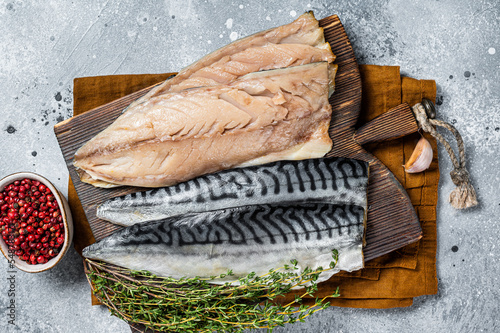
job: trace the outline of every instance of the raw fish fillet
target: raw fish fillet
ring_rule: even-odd
[[[231,282],[252,272],[259,276],[267,273],[270,269],[282,267],[293,259],[297,260],[299,269],[320,267],[327,268],[332,260],[332,250],[338,250],[338,262],[334,269],[322,273],[317,282],[324,281],[340,270],[351,271],[363,268],[363,257],[362,248],[366,211],[365,207],[350,205],[306,204],[299,206],[283,206],[261,205],[240,207],[194,214],[183,215],[159,221],[136,224],[123,229],[100,241],[89,246],[83,250],[83,255],[88,258],[101,260],[134,270],[146,270],[160,276],[177,278],[198,276],[206,278],[226,273],[231,269],[235,275],[222,280],[213,280],[214,283]]]
[[[180,184],[114,198],[105,202],[98,207],[96,215],[100,218],[124,226],[186,214],[236,207],[244,205],[285,204],[299,205],[309,203],[323,203],[367,207],[368,163],[348,158],[333,157],[293,161],[279,161],[263,165],[232,169],[201,176]]]
[[[328,131],[331,115],[331,107],[328,100],[332,87],[330,77],[336,69],[327,62],[320,62],[311,64],[247,74],[226,85],[186,89],[179,92],[169,92],[153,97],[127,110],[111,125],[80,148],[75,155],[74,166],[86,172],[82,180],[98,186],[121,185],[152,187],[170,186],[202,175],[234,167],[262,164],[279,160],[289,160],[322,157],[331,149],[332,143]]]

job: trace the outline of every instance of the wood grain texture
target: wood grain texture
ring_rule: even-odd
[[[356,131],[353,138],[358,144],[363,145],[372,142],[379,142],[401,138],[402,137],[417,132],[419,128],[413,112],[407,103],[404,103],[393,108],[377,117],[357,130]]]
[[[422,237],[422,232],[417,215],[405,190],[386,166],[365,150],[354,140],[355,128],[361,107],[361,80],[356,60],[348,38],[340,21],[336,15],[320,20],[320,25],[324,27],[325,37],[330,44],[333,52],[337,57],[336,62],[340,67],[336,79],[336,90],[330,101],[333,111],[330,132],[334,145],[333,150],[326,156],[340,156],[360,159],[370,163],[370,177],[368,191],[368,203],[369,207],[366,234],[366,245],[364,249],[365,262],[414,242]]]
[[[359,115],[361,103],[361,81],[357,64],[348,38],[338,17],[332,16],[320,20],[320,25],[324,28],[326,40],[331,44],[332,50],[337,57],[335,62],[339,67],[336,78],[336,90],[330,100],[333,111],[332,119],[329,132],[334,142],[334,147],[327,156],[343,156],[364,160],[370,162],[370,181],[368,191],[369,209],[364,253],[366,261],[380,256],[414,242],[421,238],[421,228],[415,211],[406,192],[392,174],[383,164],[354,141],[355,125]],[[77,116],[57,125],[54,129],[71,177],[96,240],[104,238],[122,227],[110,223],[99,219],[95,216],[97,205],[110,198],[146,189],[127,186],[114,189],[100,189],[81,182],[72,163],[74,154],[84,143],[111,124],[131,102],[142,96],[153,87],[149,87]]]

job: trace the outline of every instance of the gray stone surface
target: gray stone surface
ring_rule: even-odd
[[[439,189],[438,220],[438,265],[439,291],[437,295],[417,298],[411,308],[384,310],[371,310],[332,308],[319,312],[303,323],[276,330],[282,332],[499,332],[500,276],[499,254],[500,174],[498,165],[500,137],[500,4],[497,0],[469,1],[464,0],[406,1],[402,0],[308,1],[201,1],[43,1],[1,0],[0,8],[0,177],[22,170],[37,172],[51,179],[65,194],[68,175],[52,129],[56,123],[72,116],[72,81],[74,77],[131,73],[155,73],[175,71],[235,39],[263,29],[289,22],[305,10],[314,10],[318,18],[334,14],[339,15],[353,44],[360,63],[401,66],[402,73],[416,78],[437,80],[439,117],[454,124],[465,138],[471,174],[480,202],[479,207],[464,212],[453,210],[446,201],[453,185],[448,176],[451,164],[443,148],[439,148],[441,179]],[[129,332],[127,324],[111,316],[104,307],[91,307],[89,291],[79,256],[72,249],[60,265],[48,272],[33,275],[16,271],[16,325],[8,325],[6,305],[8,301],[7,260],[0,260],[0,332]]]

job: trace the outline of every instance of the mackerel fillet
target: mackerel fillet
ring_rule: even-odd
[[[349,271],[357,270],[363,268],[363,257],[362,250],[366,207],[350,205],[304,204],[300,206],[274,205],[247,206],[173,217],[164,220],[132,225],[119,231],[104,239],[85,248],[82,254],[88,258],[101,260],[133,270],[147,270],[159,276],[178,278],[197,276],[207,278],[233,271],[234,275],[223,280],[213,280],[214,283],[233,281],[252,272],[261,275],[290,263],[291,258],[298,260],[298,269],[323,267],[328,268],[332,258],[332,250],[336,249],[340,255],[335,268],[321,274],[318,282],[323,281],[340,270]]]
[[[178,91],[189,88],[222,84],[228,84],[240,77],[249,73],[265,70],[289,67],[320,61],[326,61],[331,63],[335,60],[335,56],[332,52],[329,43],[325,42],[323,28],[319,27],[319,23],[312,12],[306,12],[291,23],[257,33],[235,41],[207,55],[183,69],[173,78],[156,87],[139,99],[130,105],[134,107],[154,97],[170,91]]]
[[[235,167],[260,164],[280,160],[296,160],[321,157],[331,150],[332,142],[328,134],[331,117],[331,108],[328,99],[333,90],[336,71],[335,58],[328,43],[324,39],[323,30],[311,13],[306,13],[289,24],[258,33],[234,42],[206,56],[183,70],[130,105],[114,123],[82,146],[75,154],[74,163],[82,181],[100,187],[131,186],[154,187],[170,186],[201,175]]]
[[[332,113],[328,98],[330,69],[326,61],[293,67],[266,71],[245,75],[229,85],[195,88],[159,95],[125,112],[107,128],[89,141],[75,153],[74,166],[82,169],[96,181],[103,181],[108,184],[150,187],[170,186],[202,175],[234,167],[261,164],[278,160],[297,160],[324,156],[333,147],[328,131]]]
[[[367,203],[368,166],[366,162],[348,158],[330,157],[332,158],[313,159],[294,161],[280,161],[258,166],[231,169],[198,177],[192,180],[172,186],[136,193],[114,198],[103,203],[97,210],[97,217],[118,224],[126,226],[143,222],[162,219],[178,215],[230,208],[245,205],[284,204],[323,203],[366,207]]]

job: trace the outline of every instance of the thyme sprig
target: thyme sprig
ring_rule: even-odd
[[[307,296],[313,296],[317,289],[317,279],[321,273],[333,269],[338,261],[338,251],[332,250],[332,263],[326,268],[319,267],[315,269],[305,268],[302,272],[298,269],[296,260],[291,260],[289,265],[272,270],[261,276],[251,273],[233,283],[218,285],[210,284],[209,281],[218,278],[224,279],[234,274],[230,271],[217,277],[203,278],[198,277],[176,279],[165,277],[158,277],[146,271],[134,271],[102,262],[85,259],[88,266],[87,277],[97,298],[110,309],[111,313],[130,323],[141,324],[147,328],[160,331],[205,332],[240,332],[246,329],[268,328],[270,332],[275,327],[299,321],[303,322],[305,318],[330,305],[326,298],[340,296],[338,290],[333,294],[320,299],[316,298],[313,305],[302,304],[302,299]],[[304,287],[304,291],[295,296],[294,300],[286,304],[272,301],[298,287]]]

